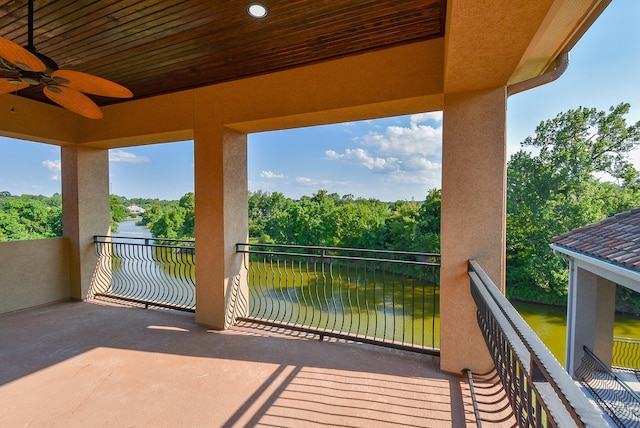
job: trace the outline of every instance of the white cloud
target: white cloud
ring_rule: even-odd
[[[260,173],[260,177],[270,179],[283,179],[288,178],[286,175],[282,174],[277,174],[271,171],[263,171]]]
[[[52,180],[56,181],[60,179],[61,165],[61,161],[59,160],[46,160],[42,162],[42,165],[46,168],[52,173],[51,178]]]
[[[441,188],[441,168],[436,168],[424,170],[414,171],[397,170],[391,173],[388,178],[389,182],[407,185],[420,185],[423,189]]]
[[[339,154],[332,150],[327,150],[325,154],[329,160],[344,160],[350,163],[363,166],[370,170],[393,170],[398,168],[399,159],[392,157],[382,158],[373,156],[367,151],[358,147],[357,149],[346,149],[344,154]]]
[[[427,125],[418,125],[411,122],[410,127],[394,126],[388,126],[385,133],[371,132],[359,139],[363,145],[374,148],[382,155],[389,155],[399,157],[415,155],[430,156],[435,156],[440,157],[441,153],[442,139],[442,127],[435,128]]]
[[[390,125],[380,132],[371,132],[361,137],[354,139],[361,147],[347,148],[342,152],[331,150],[324,151],[327,160],[338,161],[360,166],[383,175],[382,182],[419,186],[427,189],[441,187],[442,128],[441,124],[434,126],[420,123],[429,121],[434,122],[442,122],[442,112],[434,112],[412,115],[408,126]]]
[[[411,158],[407,160],[404,164],[408,169],[417,170],[431,171],[435,170],[440,171],[441,169],[441,163],[433,162],[426,158],[422,157],[414,157],[416,158]]]
[[[306,177],[296,177],[295,181],[298,183],[305,185],[314,185],[318,183],[320,182],[318,180],[314,180],[310,178]]]
[[[326,155],[328,159],[335,160],[344,158],[344,155],[339,154],[333,150],[329,150],[325,151],[325,155]]]
[[[633,163],[637,170],[638,169],[640,168],[640,149],[636,149],[629,152],[629,160]]]
[[[435,111],[437,112],[432,112],[416,114],[412,115],[410,118],[411,123],[419,123],[427,121],[431,121],[440,122],[442,121],[442,111]]]
[[[143,163],[151,161],[147,156],[140,156],[123,150],[117,149],[113,149],[109,151],[109,162],[136,163]]]
[[[321,180],[318,180],[307,177],[295,177],[295,181],[299,184],[310,187],[316,187],[321,186],[325,187],[338,186],[342,186],[347,185],[350,183],[347,181]]]

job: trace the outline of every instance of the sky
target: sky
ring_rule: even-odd
[[[388,201],[403,200],[423,200],[430,189],[441,187],[441,164],[442,116],[439,111],[398,117],[291,130],[251,134],[248,139],[248,172],[249,190],[278,191],[291,198],[311,195],[321,189],[340,194]],[[565,111],[583,106],[605,110],[622,102],[631,103],[631,110],[627,117],[628,125],[640,120],[640,0],[614,0],[571,51],[568,70],[555,82],[509,97],[507,107],[507,148],[509,156],[520,149],[520,143],[534,132],[537,125]],[[110,193],[132,198],[179,199],[182,195],[193,190],[193,142],[176,143],[110,150]],[[60,174],[60,149],[55,146],[25,142],[0,137],[0,191],[8,191],[15,195],[26,194],[41,194],[49,196],[61,191]],[[640,149],[631,155],[640,170]]]

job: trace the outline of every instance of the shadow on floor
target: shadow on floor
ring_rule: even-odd
[[[247,325],[224,331],[212,331],[197,325],[192,314],[188,314],[77,302],[69,302],[0,316],[0,400],[9,411],[0,415],[0,426],[36,425],[69,426],[137,425],[150,426],[435,426],[474,426],[475,421],[467,384],[463,378],[439,372],[438,358],[368,345],[330,341],[320,342],[314,336],[257,329]]]

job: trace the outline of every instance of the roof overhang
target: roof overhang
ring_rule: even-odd
[[[577,267],[583,269],[603,278],[630,289],[636,292],[640,292],[640,274],[637,270],[618,265],[598,258],[574,251],[565,247],[554,244],[550,244],[551,247],[557,256],[570,260]]]
[[[587,1],[579,0],[568,0],[561,2],[554,2],[535,35],[532,39],[514,72],[507,83],[511,85],[524,81],[549,71],[554,68],[554,60],[564,52],[569,52],[608,5],[612,0]]]

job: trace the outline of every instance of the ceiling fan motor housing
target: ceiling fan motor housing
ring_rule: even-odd
[[[24,46],[25,49],[34,55],[43,62],[46,67],[45,73],[50,75],[52,72],[57,71],[59,67],[56,62],[47,56],[38,52],[34,46],[28,46]]]

